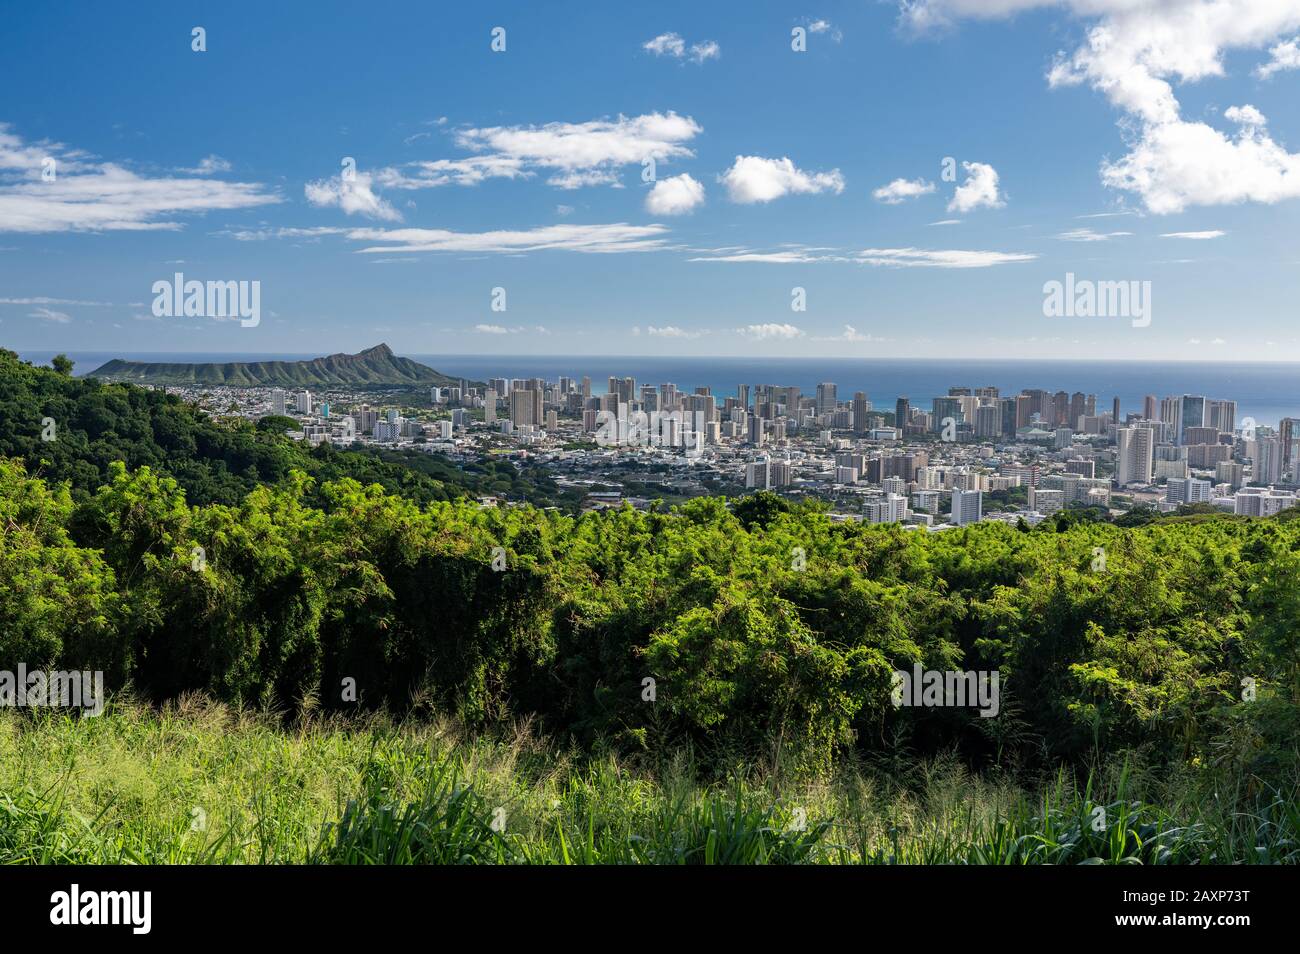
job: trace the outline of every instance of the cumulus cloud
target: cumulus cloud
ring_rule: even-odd
[[[656,56],[665,56],[677,59],[688,59],[698,65],[709,59],[717,59],[720,55],[720,46],[716,41],[708,40],[688,45],[680,35],[674,32],[669,32],[659,35],[644,43],[642,48]]]
[[[647,211],[656,215],[679,215],[689,213],[703,203],[705,194],[703,185],[688,174],[682,174],[657,181],[646,197],[645,206]]]
[[[909,180],[902,178],[897,178],[886,185],[878,188],[872,192],[874,199],[887,204],[898,204],[910,199],[936,192],[936,185],[923,179]]]
[[[962,162],[963,168],[967,174],[965,182],[958,186],[947,207],[947,211],[964,214],[982,207],[997,208],[1005,206],[1005,200],[999,191],[999,175],[992,165],[976,162]]]
[[[718,178],[727,189],[731,200],[738,203],[765,203],[789,194],[813,194],[829,191],[839,194],[844,190],[844,179],[837,168],[827,172],[808,173],[797,168],[789,158],[772,159],[755,156],[737,156],[732,166]]]
[[[901,0],[902,20],[918,30],[947,26],[962,18],[1002,18],[1027,9],[1052,6],[1064,8],[1090,21],[1085,42],[1071,53],[1060,52],[1047,77],[1052,86],[1089,84],[1125,113],[1121,126],[1127,134],[1129,154],[1101,165],[1102,182],[1112,188],[1137,194],[1152,214],[1176,213],[1190,206],[1232,204],[1251,201],[1269,204],[1300,196],[1300,158],[1270,136],[1260,111],[1248,106],[1232,107],[1224,118],[1240,128],[1223,132],[1204,122],[1184,120],[1173,86],[1225,75],[1224,60],[1229,51],[1269,49],[1271,59],[1254,71],[1262,78],[1299,66],[1300,0],[1004,0]]]
[[[648,335],[668,338],[691,339],[699,338],[708,334],[708,331],[689,331],[676,326],[669,325],[660,327],[654,326],[648,326],[647,331]]]
[[[1268,63],[1260,65],[1255,71],[1256,76],[1265,80],[1277,72],[1295,69],[1300,69],[1300,37],[1280,43],[1269,49],[1271,58]]]
[[[540,126],[510,126],[461,129],[455,133],[456,143],[467,150],[489,154],[495,160],[507,160],[514,169],[540,169],[552,172],[548,183],[563,188],[574,188],[585,185],[617,183],[619,167],[641,164],[647,157],[659,161],[693,157],[693,153],[687,144],[704,130],[695,120],[670,112],[575,123],[551,123]]]
[[[1190,206],[1259,202],[1268,204],[1300,196],[1300,158],[1270,137],[1263,116],[1254,107],[1232,107],[1224,116],[1239,129],[1224,132],[1204,122],[1184,120],[1173,86],[1225,75],[1224,60],[1229,51],[1269,49],[1272,59],[1255,70],[1262,78],[1300,64],[1294,33],[1300,26],[1300,0],[1028,0],[902,0],[903,21],[920,30],[949,25],[964,17],[990,19],[1038,7],[1059,6],[1090,21],[1085,41],[1070,53],[1060,52],[1047,77],[1052,86],[1089,84],[1125,113],[1121,125],[1127,134],[1129,153],[1101,167],[1102,180],[1108,187],[1137,194],[1152,214],[1176,213]]]
[[[242,209],[279,202],[281,198],[261,184],[219,181],[202,178],[139,175],[119,164],[92,160],[84,152],[50,142],[27,143],[6,124],[0,124],[0,231],[32,233],[161,230],[174,230],[183,227],[173,216]],[[54,178],[48,181],[41,177],[49,159],[54,160]]]
[[[320,207],[337,207],[348,215],[359,214],[369,218],[387,221],[402,221],[402,215],[388,201],[375,194],[372,188],[372,175],[368,172],[354,171],[347,175],[336,175],[328,179],[309,182],[304,187],[305,196],[310,204]]]
[[[768,340],[772,339],[787,340],[802,337],[805,333],[795,325],[776,323],[766,323],[762,324],[752,324],[736,330],[740,335],[757,340]]]

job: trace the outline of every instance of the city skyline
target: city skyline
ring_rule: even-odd
[[[0,133],[0,342],[21,350],[263,354],[352,352],[384,338],[400,353],[458,355],[905,357],[1151,361],[1300,361],[1300,339],[1290,321],[1300,261],[1297,75],[1300,4],[1197,0],[1175,3],[926,0],[907,4],[755,5],[744,17],[682,4],[590,13],[579,25],[537,9],[406,11],[402,18],[355,22],[330,3],[309,23],[291,12],[240,6],[216,12],[168,7],[128,30],[110,11],[87,7],[73,32],[36,7],[9,16],[13,50],[0,73],[12,96]],[[154,315],[154,283],[185,279],[260,283],[259,321]],[[1096,308],[1045,314],[1049,284],[1096,284]],[[349,55],[363,45],[387,50],[382,63],[354,73]],[[1130,291],[1143,314],[1109,314],[1100,303]],[[47,89],[47,63],[59,64],[60,92]]]

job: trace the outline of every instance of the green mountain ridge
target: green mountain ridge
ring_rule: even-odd
[[[211,363],[151,363],[113,359],[90,373],[90,377],[141,384],[184,385],[222,385],[238,387],[300,387],[412,385],[442,386],[460,384],[460,379],[451,377],[412,360],[396,356],[387,344],[381,344],[354,354],[340,353],[304,361],[274,361]]]

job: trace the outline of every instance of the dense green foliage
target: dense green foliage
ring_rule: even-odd
[[[69,376],[70,365],[62,374],[19,361],[14,353],[0,349],[0,457],[25,458],[29,469],[54,483],[68,483],[75,498],[83,498],[109,480],[111,463],[120,461],[131,469],[146,467],[176,480],[190,503],[238,504],[247,493],[264,484],[281,484],[294,468],[326,480],[350,477],[422,503],[453,499],[468,494],[503,494],[544,504],[572,504],[545,475],[519,472],[509,461],[488,461],[459,468],[446,458],[414,451],[336,450],[326,443],[311,449],[287,438],[271,417],[254,424],[239,418],[214,420],[193,405],[160,391]]]
[[[142,384],[167,385],[220,385],[238,387],[280,387],[313,388],[376,385],[413,385],[430,386],[457,385],[459,381],[417,362],[396,356],[385,343],[355,354],[338,354],[302,361],[274,361],[211,363],[156,363],[112,360],[90,373],[96,378]]]
[[[110,682],[162,699],[193,689],[247,705],[291,705],[310,696],[328,707],[406,706],[413,696],[475,724],[534,714],[551,733],[626,751],[690,742],[715,766],[757,759],[810,771],[826,771],[838,753],[959,750],[972,762],[1054,763],[1138,748],[1161,760],[1226,759],[1266,776],[1294,770],[1300,691],[1300,525],[1266,520],[1181,522],[1125,530],[1086,521],[1028,532],[990,523],[936,534],[832,521],[817,508],[757,496],[730,510],[722,499],[700,499],[668,513],[619,510],[576,517],[532,508],[483,508],[469,501],[417,503],[346,478],[321,484],[299,471],[232,504],[189,505],[175,480],[114,463],[109,483],[80,503],[11,462],[0,462],[0,669],[26,664],[105,669]],[[917,662],[930,669],[997,670],[1001,675],[1001,712],[989,720],[966,708],[896,709],[889,704],[890,675]],[[1254,679],[1255,699],[1241,701],[1245,678]],[[343,697],[346,680],[355,680],[357,702]]]

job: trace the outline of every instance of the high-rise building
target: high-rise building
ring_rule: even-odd
[[[900,396],[896,402],[894,426],[900,429],[900,436],[906,434],[906,429],[910,423],[911,411],[909,398],[905,396]]]
[[[1209,481],[1189,477],[1187,478],[1172,478],[1167,481],[1166,488],[1166,501],[1171,503],[1186,504],[1210,502],[1212,494],[1212,486]]]
[[[823,382],[816,387],[816,410],[819,415],[832,411],[837,407],[836,384],[829,382]]]
[[[496,422],[496,414],[498,395],[497,391],[492,388],[485,389],[484,400],[484,422],[490,425]]]
[[[1159,401],[1155,395],[1146,395],[1144,398],[1143,411],[1143,419],[1150,421],[1154,421],[1159,419]]]
[[[1181,399],[1181,417],[1179,435],[1179,444],[1186,444],[1185,435],[1188,428],[1204,426],[1205,418],[1206,399],[1202,396],[1183,395]]]
[[[1214,427],[1217,431],[1229,434],[1233,433],[1236,426],[1236,418],[1237,410],[1235,401],[1227,400],[1208,400],[1206,407],[1205,426]]]
[[[1300,433],[1300,419],[1291,417],[1281,418],[1279,429],[1279,440],[1281,447],[1281,461],[1280,466],[1282,474],[1289,477],[1293,480],[1300,476]]]
[[[1121,488],[1129,484],[1150,484],[1152,479],[1154,433],[1150,428],[1138,426],[1118,429],[1116,433],[1117,440],[1116,459],[1116,485]]]
[[[881,496],[868,498],[863,504],[863,521],[872,524],[897,523],[903,522],[907,517],[907,497],[891,492]]]
[[[535,424],[537,392],[526,389],[511,390],[510,397],[510,422],[517,427]]]
[[[746,487],[752,489],[761,489],[765,490],[771,488],[771,476],[770,457],[763,455],[746,465]]]
[[[962,526],[980,521],[982,514],[982,490],[969,490],[953,489],[951,493],[951,508],[950,523],[958,526]]]
[[[312,394],[305,390],[297,394],[296,399],[296,408],[299,414],[310,414],[312,410]]]
[[[271,410],[272,414],[282,416],[286,414],[287,407],[286,402],[287,395],[285,391],[281,389],[276,389],[272,391],[271,400]]]
[[[1280,438],[1271,436],[1265,436],[1257,438],[1252,478],[1252,484],[1269,485],[1280,482],[1283,474],[1282,461],[1282,444]]]
[[[868,428],[868,413],[871,407],[864,392],[859,391],[854,394],[852,403],[853,427],[855,434],[865,434]]]
[[[998,405],[988,404],[975,408],[974,419],[975,437],[992,438],[1000,436],[1002,432],[1002,410]]]
[[[960,397],[951,396],[947,397],[937,397],[933,399],[932,404],[933,413],[932,430],[941,433],[945,425],[945,419],[951,419],[955,425],[964,423],[964,417]]]

